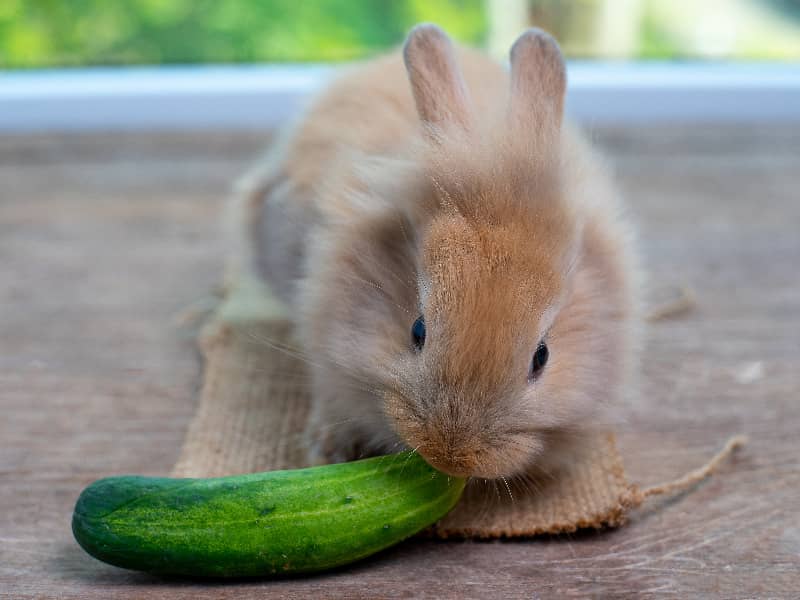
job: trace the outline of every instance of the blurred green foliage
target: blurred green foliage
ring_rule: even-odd
[[[514,34],[533,23],[554,33],[568,56],[586,58],[645,59],[800,60],[800,0],[551,0],[0,0],[0,68],[22,68],[97,65],[265,62],[318,62],[350,60],[384,51],[400,43],[411,25],[428,20],[442,25],[455,39],[476,45],[488,44],[498,58],[505,56]],[[518,24],[504,20],[521,2],[523,9]],[[490,18],[498,27],[493,27],[490,40]]]
[[[483,0],[90,0],[0,0],[0,68],[20,68],[95,65],[194,63],[210,62],[225,63],[268,61],[283,62],[332,61],[358,58],[399,44],[410,27],[421,20],[440,23],[458,40],[479,44],[485,39],[487,24]]]

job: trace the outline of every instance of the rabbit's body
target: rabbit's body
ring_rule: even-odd
[[[420,139],[420,125],[400,51],[349,68],[332,82],[313,102],[300,121],[284,131],[270,154],[243,182],[244,192],[260,212],[256,217],[260,231],[255,232],[256,265],[282,299],[295,305],[294,284],[300,278],[308,228],[326,222],[326,214],[350,211],[351,198],[347,195],[320,193],[321,189],[332,189],[355,177],[358,169],[364,166],[365,157],[406,158],[412,145]],[[459,47],[459,56],[468,84],[475,94],[476,104],[486,111],[496,110],[506,104],[508,92],[508,72],[498,64],[477,51]]]
[[[526,33],[512,51],[512,73],[475,51],[451,48],[440,30],[424,25],[411,34],[403,57],[398,53],[358,66],[332,83],[295,127],[288,131],[244,187],[251,212],[253,265],[294,312],[298,341],[311,369],[314,399],[312,444],[325,460],[346,460],[407,446],[418,449],[433,465],[453,474],[500,478],[552,467],[554,439],[597,423],[603,407],[614,402],[625,388],[635,349],[637,281],[630,231],[605,172],[577,134],[560,124],[563,99],[563,64],[554,43],[541,32]]]

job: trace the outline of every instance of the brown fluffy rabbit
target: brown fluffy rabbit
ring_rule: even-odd
[[[312,445],[321,460],[340,461],[410,447],[421,453],[431,464],[452,475],[498,478],[550,469],[564,458],[564,433],[577,434],[603,420],[603,409],[619,398],[627,386],[634,356],[639,283],[629,227],[605,172],[576,133],[562,123],[566,80],[564,63],[556,42],[541,30],[527,30],[511,48],[511,72],[473,50],[453,47],[444,32],[430,24],[413,29],[402,51],[355,67],[332,83],[276,145],[267,161],[249,178],[245,191],[249,207],[254,267],[293,311],[298,340],[313,377]]]

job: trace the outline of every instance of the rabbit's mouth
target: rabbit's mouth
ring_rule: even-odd
[[[432,466],[449,475],[460,477],[471,477],[485,479],[494,479],[511,478],[524,471],[541,451],[542,445],[538,439],[528,436],[523,440],[517,440],[515,435],[511,439],[499,441],[495,444],[480,443],[479,438],[464,442],[460,444],[451,442],[424,443],[417,446],[417,450]]]
[[[435,468],[449,475],[463,478],[472,477],[487,479],[498,479],[504,477],[512,477],[521,472],[540,454],[543,448],[542,440],[533,433],[513,433],[503,432],[494,426],[488,426],[479,420],[460,419],[455,413],[446,417],[440,413],[434,415],[422,416],[403,402],[393,402],[387,397],[387,414],[396,432],[408,447],[416,450]]]

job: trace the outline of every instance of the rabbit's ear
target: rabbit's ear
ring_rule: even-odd
[[[566,70],[564,60],[557,43],[548,33],[536,28],[531,28],[522,34],[513,45],[510,52],[511,72],[511,88],[509,113],[513,126],[524,126],[529,130],[546,139],[557,137],[561,127],[566,87]]]
[[[418,113],[423,122],[439,127],[455,124],[468,128],[471,114],[469,96],[458,65],[450,38],[438,27],[431,24],[422,24],[415,27],[409,34],[405,43],[403,55]]]

